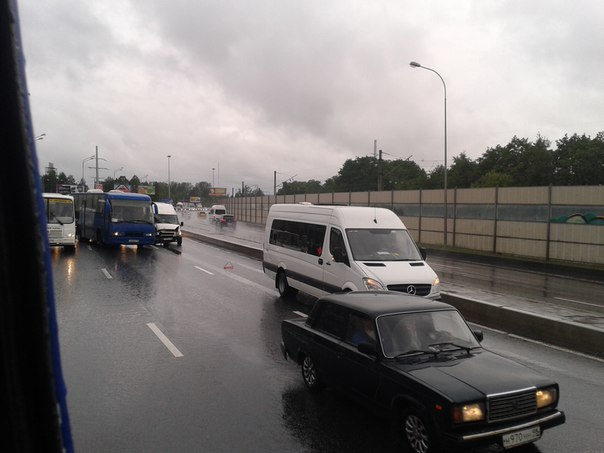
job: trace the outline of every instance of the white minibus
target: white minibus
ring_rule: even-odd
[[[263,271],[273,280],[281,296],[295,294],[298,290],[316,297],[335,292],[363,290],[391,290],[433,299],[440,299],[440,280],[425,260],[425,251],[417,246],[401,219],[390,209],[369,207],[313,205],[306,204],[279,204],[271,206],[267,219],[263,247]]]
[[[76,226],[73,196],[56,193],[43,193],[47,226],[47,233],[49,245],[54,246],[61,246],[71,251],[75,250],[76,240]]]

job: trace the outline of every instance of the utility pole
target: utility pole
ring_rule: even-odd
[[[377,190],[382,192],[383,188],[383,167],[382,150],[379,150],[378,167],[378,173]]]
[[[96,166],[95,164],[96,169],[95,178],[95,188],[99,181],[99,168],[98,159],[99,161],[98,154],[98,146],[97,144],[95,154],[95,158]]]
[[[274,195],[276,198],[276,184],[277,186],[276,181],[277,172],[275,169],[274,174]]]

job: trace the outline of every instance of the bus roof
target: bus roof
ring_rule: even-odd
[[[43,198],[47,198],[66,199],[72,200],[74,199],[73,196],[64,194],[56,193],[43,193]]]

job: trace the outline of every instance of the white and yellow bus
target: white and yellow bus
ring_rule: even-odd
[[[43,196],[45,207],[47,226],[47,233],[49,245],[54,246],[62,246],[67,250],[75,250],[76,240],[76,227],[74,205],[74,199],[72,196],[55,193],[44,193]]]

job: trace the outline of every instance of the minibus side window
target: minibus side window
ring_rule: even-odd
[[[317,256],[321,256],[324,239],[325,238],[326,226],[301,222],[275,219],[272,224],[268,243],[289,249]]]

